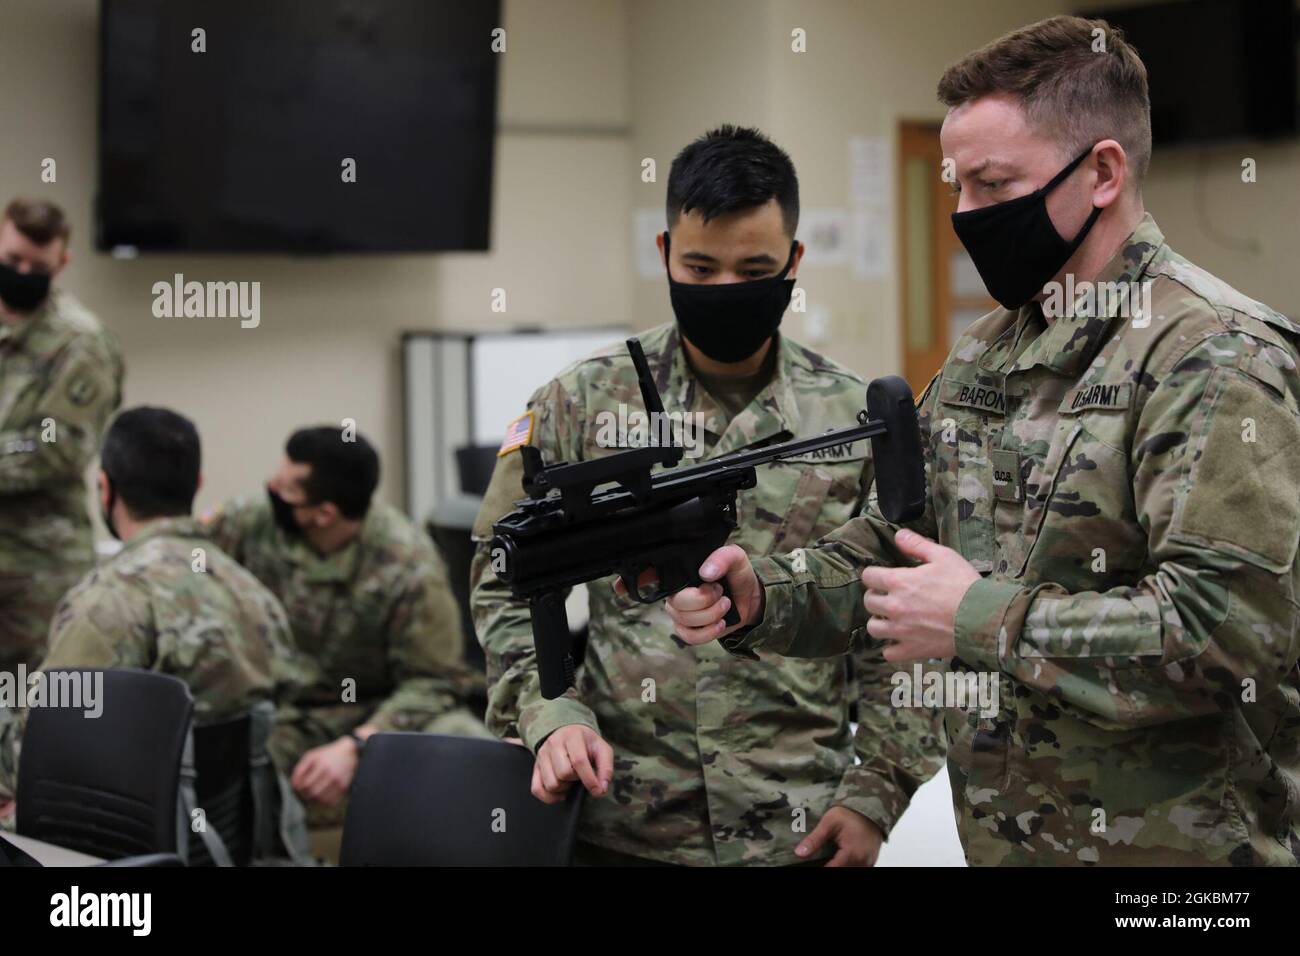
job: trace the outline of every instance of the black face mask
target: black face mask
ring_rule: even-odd
[[[298,536],[302,534],[302,530],[294,518],[294,506],[288,503],[274,491],[268,487],[267,492],[271,506],[273,518],[277,526],[289,536]]]
[[[121,540],[120,534],[115,527],[112,518],[112,513],[117,500],[117,495],[115,487],[111,479],[106,478],[108,497],[107,507],[101,510],[101,518],[105,526],[115,540]]]
[[[795,280],[785,278],[792,267],[798,243],[794,241],[785,267],[777,276],[728,284],[697,284],[677,282],[668,276],[671,302],[681,334],[710,359],[725,363],[739,362],[753,355],[778,329],[793,292]],[[666,262],[670,248],[669,234],[664,233],[664,249]]]
[[[954,230],[971,257],[989,293],[1008,310],[1016,310],[1032,299],[1062,268],[1082,243],[1103,210],[1096,207],[1072,241],[1064,240],[1056,230],[1047,211],[1046,198],[1092,151],[1091,146],[1041,188],[1029,194],[982,208],[951,214]]]
[[[8,308],[17,312],[30,312],[36,310],[48,296],[52,279],[49,274],[32,272],[23,274],[6,264],[0,263],[0,298]]]

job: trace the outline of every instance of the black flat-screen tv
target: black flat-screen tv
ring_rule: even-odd
[[[1083,15],[1102,18],[1120,29],[1137,50],[1147,68],[1151,101],[1153,142],[1156,146],[1294,137],[1298,133],[1297,0],[1180,0],[1090,11]]]
[[[498,0],[102,0],[97,247],[104,251],[267,252],[411,252],[488,249],[499,55],[492,48],[502,19]]]

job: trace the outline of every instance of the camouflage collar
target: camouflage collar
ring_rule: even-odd
[[[772,378],[748,406],[733,419],[728,420],[725,413],[706,392],[690,368],[678,329],[673,324],[661,327],[643,337],[643,343],[662,343],[653,356],[647,348],[647,356],[655,373],[666,411],[683,410],[702,412],[706,415],[707,430],[718,443],[712,453],[714,457],[788,434],[797,436],[800,419],[798,404],[792,386],[791,365],[801,358],[792,343],[778,332],[775,345],[779,353]]]
[[[291,537],[277,528],[277,533],[286,559],[301,569],[306,581],[316,583],[346,582],[352,580],[362,549],[362,541],[370,521],[369,515],[359,535],[333,554],[321,556],[303,536]]]
[[[1082,289],[1077,290],[1070,314],[1057,317],[1048,322],[1046,330],[1024,351],[1008,374],[1041,365],[1070,377],[1080,376],[1110,331],[1122,300],[1116,295],[1099,296],[1099,288],[1116,288],[1139,282],[1153,259],[1165,244],[1163,235],[1150,214],[1146,214],[1135,230],[1091,282],[1091,293],[1085,297]],[[1102,300],[1109,307],[1099,312],[1097,306]]]
[[[160,537],[195,538],[206,538],[207,536],[201,525],[189,515],[153,519],[143,526],[139,532],[128,541],[124,542],[119,554],[138,547],[144,542],[150,539]]]
[[[1130,282],[1139,281],[1154,257],[1165,244],[1165,236],[1148,212],[1121,248],[1103,268],[1095,281],[1099,283],[1108,282]]]

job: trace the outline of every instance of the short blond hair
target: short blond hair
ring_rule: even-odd
[[[1061,15],[1046,19],[1007,34],[949,66],[938,83],[938,99],[951,109],[990,94],[1007,94],[1019,100],[1032,127],[1060,143],[1066,154],[1075,155],[1102,139],[1115,139],[1125,150],[1136,185],[1141,183],[1147,173],[1151,155],[1151,113],[1146,69],[1134,47],[1125,40],[1122,31],[1103,20]]]

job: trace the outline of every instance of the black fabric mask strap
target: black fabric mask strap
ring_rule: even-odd
[[[1045,194],[1049,193],[1074,171],[1091,153],[1096,144],[1094,144],[1086,149],[1050,180],[1039,192]]]

